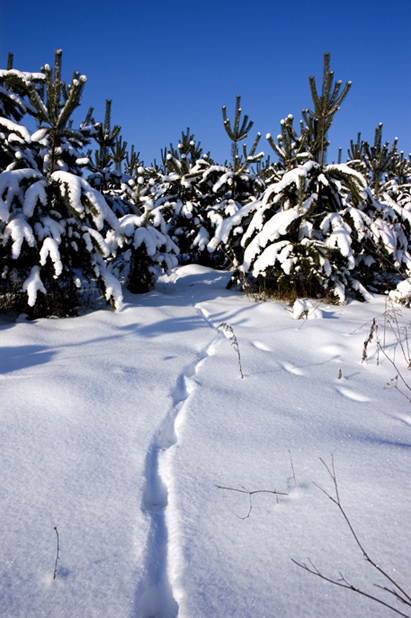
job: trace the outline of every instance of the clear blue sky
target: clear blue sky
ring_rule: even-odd
[[[172,143],[176,145],[187,125],[206,151],[221,164],[230,157],[230,142],[223,128],[221,108],[225,104],[232,121],[236,94],[242,95],[242,109],[255,123],[246,144],[250,144],[258,130],[262,133],[259,151],[272,152],[265,138],[266,133],[278,134],[281,119],[292,113],[298,122],[302,109],[311,105],[308,77],[313,74],[321,85],[324,51],[331,51],[331,66],[337,79],[353,81],[350,93],[336,116],[330,134],[331,144],[328,161],[336,159],[338,147],[343,147],[343,157],[350,142],[360,130],[363,138],[372,141],[377,124],[383,121],[383,140],[391,142],[398,135],[400,148],[408,154],[411,150],[411,0],[284,1],[270,0],[167,0],[74,0],[63,2],[52,0],[18,1],[0,0],[0,66],[5,69],[8,50],[15,54],[14,68],[36,72],[44,63],[54,64],[54,49],[63,48],[63,78],[68,82],[76,69],[88,78],[79,114],[83,119],[90,105],[94,107],[96,120],[104,120],[105,99],[112,99],[112,123],[121,125],[123,138],[138,151],[146,164],[160,158],[160,149]]]

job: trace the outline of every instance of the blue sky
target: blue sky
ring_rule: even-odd
[[[235,95],[241,94],[242,109],[255,123],[246,144],[251,145],[257,130],[263,134],[258,148],[268,154],[272,151],[265,139],[266,132],[278,135],[281,119],[292,113],[298,122],[302,109],[311,106],[308,77],[313,74],[320,86],[322,78],[323,52],[330,51],[335,78],[353,82],[351,90],[336,116],[329,136],[331,140],[328,161],[335,160],[340,145],[344,156],[350,142],[360,130],[363,138],[372,141],[377,123],[383,122],[383,140],[391,142],[397,135],[400,149],[411,152],[410,104],[411,100],[411,0],[303,1],[257,0],[253,3],[243,0],[152,0],[82,1],[60,2],[46,0],[12,2],[0,0],[0,66],[5,69],[8,51],[15,53],[14,68],[36,72],[44,63],[54,64],[54,49],[63,48],[63,78],[68,82],[75,69],[86,75],[88,79],[78,117],[83,119],[90,105],[94,107],[96,120],[104,120],[105,99],[112,99],[112,123],[122,125],[122,137],[138,151],[146,164],[160,158],[160,150],[171,143],[176,144],[188,125],[198,141],[220,164],[230,157],[230,142],[223,127],[221,107],[226,104],[230,120],[234,117]]]

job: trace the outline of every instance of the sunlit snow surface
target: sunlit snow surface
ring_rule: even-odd
[[[314,483],[333,493],[332,482],[319,458],[330,464],[333,455],[342,503],[364,547],[375,561],[407,589],[411,564],[410,505],[411,405],[397,389],[385,385],[396,375],[394,367],[369,343],[367,362],[360,362],[372,319],[385,311],[383,296],[364,304],[355,302],[339,307],[313,303],[317,319],[293,320],[298,313],[277,302],[260,303],[225,288],[229,275],[196,266],[181,267],[159,282],[155,291],[142,296],[126,295],[122,312],[102,310],[76,318],[13,322],[0,318],[1,355],[0,454],[0,614],[2,618],[33,617],[191,618],[266,617],[296,618],[383,617],[391,613],[376,603],[310,575],[292,562],[312,560],[324,575],[338,579],[341,572],[350,583],[391,602],[396,600],[373,585],[387,585],[364,559],[338,509]],[[230,324],[238,340],[244,379],[240,377],[237,351],[219,324]],[[268,489],[288,494],[277,498],[271,493],[248,495],[215,486],[250,490]],[[405,325],[411,320],[411,310],[401,309],[400,324]],[[396,359],[409,383],[407,371],[398,350]],[[60,542],[56,576],[53,580],[57,551],[56,526]]]

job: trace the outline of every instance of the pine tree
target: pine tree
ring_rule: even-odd
[[[0,174],[0,189],[1,285],[2,307],[24,310],[34,316],[54,314],[63,315],[74,312],[80,301],[80,292],[86,280],[94,281],[100,285],[107,299],[120,307],[121,301],[121,289],[119,283],[107,270],[105,260],[110,253],[104,238],[107,229],[118,227],[118,221],[102,196],[82,176],[82,170],[88,163],[88,158],[83,156],[82,149],[88,142],[87,129],[72,129],[70,117],[79,104],[86,78],[75,71],[71,83],[67,85],[61,79],[61,50],[56,50],[54,72],[46,64],[39,74],[27,74],[12,70],[1,73],[7,88],[19,88],[30,106],[30,113],[38,120],[39,128],[32,135],[28,130],[15,156],[16,164],[12,164]]]
[[[87,130],[89,135],[97,142],[98,149],[94,151],[94,159],[91,150],[88,150],[89,166],[93,172],[86,177],[91,186],[103,194],[110,207],[117,216],[122,216],[133,210],[132,204],[127,203],[127,191],[123,190],[129,179],[125,179],[121,169],[122,162],[126,157],[127,142],[123,142],[122,137],[119,135],[121,128],[118,124],[111,128],[111,100],[106,100],[105,115],[104,123],[96,122],[93,117],[94,108],[90,108],[86,118],[81,126],[83,130]]]
[[[194,134],[187,127],[186,132],[182,132],[176,148],[171,143],[169,148],[162,151],[162,172],[158,170],[158,177],[152,192],[154,208],[158,208],[163,215],[167,225],[167,232],[179,248],[179,258],[182,263],[191,262],[206,263],[209,257],[206,248],[212,226],[208,217],[206,200],[200,189],[201,180],[204,174],[211,166],[209,153],[204,153],[200,143],[195,140]]]
[[[196,142],[193,135],[190,131],[190,127],[187,127],[186,132],[182,132],[180,140],[176,148],[171,144],[165,155],[162,155],[166,168],[169,173],[175,172],[181,178],[186,175],[190,174],[191,170],[197,162],[199,160],[203,158],[203,150],[200,142]],[[209,154],[205,157],[208,158]]]

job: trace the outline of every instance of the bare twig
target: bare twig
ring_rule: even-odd
[[[355,592],[386,607],[404,618],[410,618],[410,614],[405,614],[399,610],[383,600],[378,598],[373,595],[361,590],[348,582],[340,573],[340,578],[339,580],[325,576],[324,574],[320,572],[314,563],[308,559],[310,566],[305,563],[301,563],[293,559],[292,560],[293,563],[310,573],[317,576],[326,581],[332,584]]]
[[[291,457],[291,452],[289,449],[289,453],[291,466],[294,482],[294,484],[295,488],[297,485],[296,479],[295,472],[293,464],[292,455]]]
[[[302,322],[298,328],[299,331],[303,326],[306,321],[311,317],[321,304],[319,300],[311,309],[311,311],[308,307],[301,315],[299,319],[303,321]]]
[[[317,484],[313,483],[337,506],[365,560],[393,586],[393,590],[374,584],[377,587],[393,595],[399,601],[411,608],[411,596],[381,567],[370,557],[359,539],[347,514],[341,503],[337,481],[333,455],[331,465],[327,465],[320,457],[321,464],[322,463],[333,481],[335,496],[333,496]],[[406,618],[411,618],[410,614],[405,614],[384,600],[366,592],[349,583],[343,575],[339,572],[339,579],[323,575],[310,559],[308,559],[310,566],[305,563],[301,563],[293,559],[294,563],[308,572],[318,576],[322,579],[338,586],[351,590],[380,604],[390,609],[394,612]]]
[[[276,490],[256,490],[250,491],[243,487],[239,488],[235,488],[218,485],[215,486],[220,489],[237,492],[249,495],[249,509],[247,515],[243,517],[236,515],[239,519],[245,520],[250,517],[251,512],[253,507],[252,506],[252,496],[256,494],[265,493],[274,494],[277,498],[278,503],[278,495],[287,496],[288,494],[283,492],[279,492]]]
[[[54,529],[56,533],[56,555],[55,566],[54,570],[53,579],[56,579],[58,566],[59,556],[60,550],[59,539],[59,535],[57,527],[54,527]]]

